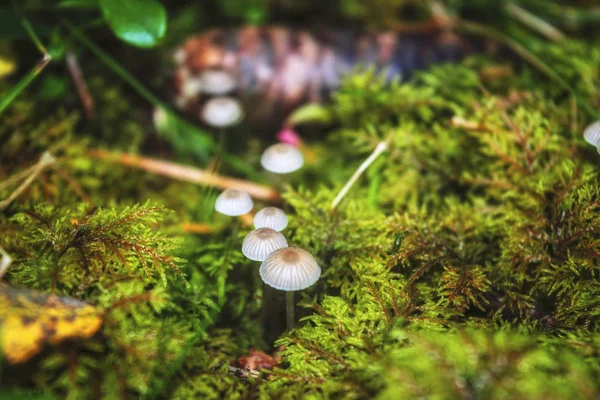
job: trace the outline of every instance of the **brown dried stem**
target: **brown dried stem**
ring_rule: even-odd
[[[232,178],[224,176],[211,172],[193,167],[127,153],[120,153],[101,150],[88,150],[87,154],[91,157],[107,161],[116,162],[123,165],[139,169],[159,175],[172,178],[177,180],[216,187],[222,189],[226,189],[233,188],[247,192],[250,196],[256,199],[276,202],[281,200],[281,195],[274,189],[268,186],[257,184],[249,181]]]
[[[95,114],[94,105],[94,101],[89,91],[78,62],[76,57],[71,50],[66,55],[66,63],[74,83],[77,89],[78,94],[80,98],[88,119],[94,118]]]
[[[56,160],[52,154],[46,151],[42,155],[39,161],[35,165],[20,173],[18,173],[13,177],[9,178],[6,182],[1,183],[0,186],[7,187],[24,178],[24,181],[5,199],[0,202],[0,210],[4,210],[6,208],[30,186],[38,175],[43,172],[46,168],[54,164]]]

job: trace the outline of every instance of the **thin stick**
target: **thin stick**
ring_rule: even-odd
[[[371,154],[358,168],[336,197],[332,203],[331,209],[334,210],[339,204],[354,184],[362,174],[377,158],[380,154],[387,150],[388,146],[387,141],[383,141],[378,144],[375,149]]]
[[[68,51],[66,55],[66,63],[73,81],[74,82],[88,119],[94,118],[95,114],[94,105],[94,101],[90,93],[86,83],[83,77],[83,75],[76,57],[75,56],[72,51]]]
[[[272,188],[264,185],[260,185],[249,181],[227,177],[193,167],[156,159],[134,155],[135,154],[113,152],[101,150],[88,150],[87,154],[91,157],[107,161],[113,161],[123,165],[143,170],[163,176],[169,177],[177,180],[217,187],[223,189],[233,188],[247,192],[249,195],[257,199],[276,202],[281,200],[280,194]]]
[[[1,280],[8,270],[13,260],[12,259],[8,253],[0,246],[0,254],[2,255],[2,259],[0,261],[0,280]]]
[[[290,330],[294,328],[295,322],[295,311],[294,296],[294,292],[292,291],[286,291],[286,311],[287,329]]]
[[[539,17],[515,4],[511,2],[508,2],[505,7],[506,12],[522,23],[540,34],[553,41],[561,41],[566,36],[559,30]]]
[[[211,226],[204,224],[188,222],[186,222],[182,224],[182,228],[184,232],[189,233],[204,234],[208,234],[212,232]]]
[[[38,175],[45,169],[56,162],[56,159],[47,151],[42,154],[40,159],[31,171],[31,173],[24,181],[9,197],[4,200],[0,201],[0,210],[3,210],[10,205],[10,203],[23,193],[31,184]]]

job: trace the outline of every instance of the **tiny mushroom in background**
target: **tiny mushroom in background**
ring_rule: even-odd
[[[225,127],[234,125],[240,121],[243,117],[243,112],[241,104],[237,100],[230,97],[216,97],[207,101],[201,112],[201,118],[206,124],[215,127]]]
[[[262,263],[259,270],[260,275],[264,283],[276,289],[286,291],[286,306],[287,324],[289,330],[294,326],[294,302],[293,291],[302,290],[314,284],[319,278],[321,273],[321,269],[312,255],[303,249],[292,247],[287,247],[272,252]]]
[[[597,148],[600,153],[600,121],[597,121],[590,124],[585,128],[584,133],[584,137],[585,141]]]
[[[265,207],[256,213],[253,220],[255,228],[264,228],[262,227],[270,228],[278,232],[283,230],[288,224],[288,219],[284,211],[276,207]]]
[[[247,192],[235,189],[226,189],[216,198],[215,207],[216,211],[222,214],[230,216],[239,216],[247,213],[251,211],[253,207],[253,202]]]
[[[286,174],[297,170],[303,166],[304,162],[302,154],[298,148],[286,143],[277,143],[267,148],[261,156],[261,165],[268,171],[279,174]]]
[[[181,96],[187,99],[194,98],[201,94],[203,90],[203,85],[201,79],[197,77],[192,76],[185,80],[184,80],[181,91]]]
[[[255,261],[264,261],[270,254],[276,250],[288,247],[286,239],[281,233],[269,228],[259,228],[249,233],[245,238],[242,245],[242,253],[248,258]]]
[[[200,79],[204,93],[211,95],[221,95],[233,91],[237,85],[235,78],[231,73],[223,70],[206,70],[200,75]]]

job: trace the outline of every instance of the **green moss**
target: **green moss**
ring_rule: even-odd
[[[326,109],[336,122],[319,142],[307,140],[306,167],[293,177],[283,196],[290,223],[285,232],[288,242],[314,253],[324,272],[318,283],[298,294],[298,328],[283,333],[280,297],[255,279],[257,264],[246,260],[239,250],[246,227],[237,236],[233,221],[212,212],[216,190],[159,177],[89,156],[88,150],[102,147],[139,154],[157,144],[147,111],[130,106],[128,93],[105,76],[88,77],[96,101],[97,119],[89,122],[73,107],[54,108],[26,93],[7,109],[0,124],[0,183],[35,163],[43,151],[50,150],[59,160],[0,214],[0,244],[15,260],[4,280],[10,284],[77,298],[104,309],[102,329],[92,338],[45,346],[40,354],[21,366],[3,365],[0,376],[2,387],[45,392],[60,398],[290,398],[498,398],[595,398],[600,392],[600,318],[599,297],[600,212],[599,155],[582,139],[581,130],[590,118],[577,108],[572,96],[533,68],[516,61],[478,54],[459,63],[434,66],[406,82],[388,85],[372,71],[357,71],[349,76]],[[532,39],[531,48],[565,79],[578,97],[593,105],[598,100],[596,40],[584,36],[555,43]],[[247,378],[232,373],[230,364],[253,348],[283,356],[277,368]],[[381,140],[389,140],[389,148],[359,180],[334,211],[331,202],[361,162]],[[259,150],[266,145],[256,137],[244,156],[249,170],[258,169]],[[197,235],[183,231],[183,222],[208,224],[211,234]],[[376,12],[348,1],[348,12],[358,19]],[[512,65],[506,74],[490,78],[486,71],[499,63]],[[0,186],[2,200],[15,188]],[[176,147],[160,151],[176,159]],[[384,2],[388,8],[399,9],[402,2]]]

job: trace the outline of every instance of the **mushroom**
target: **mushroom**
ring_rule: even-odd
[[[202,110],[201,115],[202,120],[207,124],[216,127],[225,127],[234,125],[240,121],[243,117],[243,111],[239,102],[231,97],[216,97],[207,101]]]
[[[252,210],[253,204],[252,200],[247,192],[235,189],[226,189],[216,198],[215,207],[216,211],[222,214],[230,216],[237,216],[245,214]]]
[[[250,232],[245,238],[242,244],[242,253],[248,258],[255,261],[264,261],[267,257],[269,255],[276,250],[288,247],[286,239],[282,234],[270,228],[264,227]]]
[[[224,70],[205,70],[200,76],[200,78],[204,92],[210,95],[222,95],[235,89],[237,85],[235,78],[232,74]]]
[[[301,152],[295,147],[286,143],[277,143],[267,148],[262,155],[261,160],[262,166],[268,171],[280,174],[286,174],[297,170],[302,167],[304,160]]]
[[[287,226],[288,222],[287,216],[284,211],[279,208],[275,207],[265,207],[256,213],[253,220],[255,228],[270,228],[278,232],[283,230]]]
[[[594,146],[598,146],[600,139],[600,121],[597,121],[590,124],[585,128],[584,133],[584,137],[585,141]]]
[[[259,270],[260,275],[264,283],[276,289],[286,291],[286,313],[288,330],[294,326],[294,300],[293,291],[302,290],[314,284],[319,278],[321,273],[321,269],[312,255],[303,249],[292,247],[287,247],[272,252],[262,263]]]
[[[183,81],[181,89],[181,96],[186,99],[192,99],[197,97],[203,90],[203,84],[201,79],[195,76],[191,76]]]

